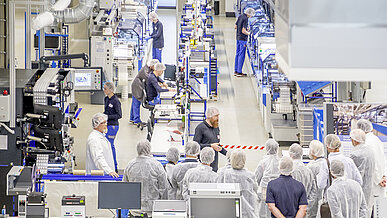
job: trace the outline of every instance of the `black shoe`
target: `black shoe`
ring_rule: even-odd
[[[240,77],[247,77],[247,74],[241,73],[240,74],[239,73]]]

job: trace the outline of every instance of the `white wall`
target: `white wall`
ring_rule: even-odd
[[[234,5],[236,4],[236,0],[225,0],[225,12],[234,12]]]
[[[366,102],[369,103],[383,103],[387,104],[387,86],[385,82],[376,82],[376,81],[371,83],[371,89],[369,90],[367,90],[366,97]]]

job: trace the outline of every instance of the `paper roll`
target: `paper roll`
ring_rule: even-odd
[[[73,175],[86,175],[86,170],[73,170]]]
[[[104,175],[104,171],[102,170],[91,170],[91,175],[99,176],[103,176]]]

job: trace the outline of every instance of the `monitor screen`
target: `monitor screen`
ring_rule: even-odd
[[[137,182],[98,182],[98,209],[141,209],[141,183]]]
[[[91,79],[91,73],[76,73],[75,76],[75,86],[78,87],[90,87],[92,82]]]

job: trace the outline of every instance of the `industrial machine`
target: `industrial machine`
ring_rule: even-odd
[[[186,201],[174,200],[157,200],[154,202],[152,216],[154,218],[187,218],[187,205]]]
[[[69,217],[73,217],[86,218],[86,217],[85,196],[77,196],[74,195],[70,196],[63,196],[62,201],[61,213],[61,217],[65,217],[63,218]]]
[[[189,199],[188,203],[189,207],[189,217],[202,218],[208,217],[219,218],[224,217],[237,218],[241,218],[242,211],[241,191],[238,183],[190,183],[188,188],[189,192]],[[214,208],[218,208],[215,211]]]

